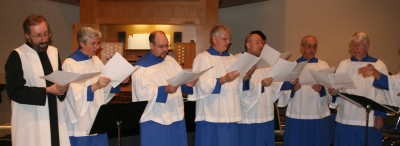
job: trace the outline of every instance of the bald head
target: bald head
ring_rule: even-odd
[[[301,48],[300,50],[302,54],[302,56],[308,60],[315,58],[316,53],[317,51],[318,45],[318,41],[316,37],[312,35],[306,35],[308,36],[304,36],[301,41]]]
[[[162,31],[154,31],[149,35],[150,49],[151,53],[155,56],[159,58],[164,58],[168,55],[169,43],[168,38],[167,40],[166,34]]]

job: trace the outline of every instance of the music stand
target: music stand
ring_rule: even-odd
[[[344,99],[352,103],[361,108],[364,108],[366,111],[367,116],[366,117],[365,137],[365,146],[368,146],[368,133],[369,115],[371,110],[376,110],[388,113],[392,112],[397,114],[398,109],[396,110],[392,108],[394,107],[389,107],[389,106],[378,103],[373,100],[362,96],[345,93],[338,93],[338,95],[342,97]]]
[[[121,146],[121,129],[131,129],[138,128],[140,127],[139,122],[142,114],[147,104],[147,101],[139,101],[141,102],[136,102],[117,104],[110,104],[102,105],[99,110],[96,117],[94,122],[91,128],[90,134],[105,133],[112,131],[118,130],[118,146]]]

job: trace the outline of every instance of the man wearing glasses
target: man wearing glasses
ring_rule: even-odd
[[[239,85],[240,87],[239,72],[237,70],[229,72],[226,70],[236,61],[236,57],[227,52],[230,45],[231,34],[229,28],[223,25],[217,25],[211,30],[210,37],[211,47],[207,50],[197,55],[193,63],[193,71],[201,71],[211,67],[214,67],[199,77],[198,85],[194,89],[194,93],[192,97],[190,94],[188,100],[196,101],[196,119],[195,146],[239,146],[238,122],[242,120],[239,93]]]
[[[169,42],[164,32],[162,31],[154,31],[149,35],[150,51],[137,61],[136,65],[141,66],[141,68],[132,75],[132,98],[133,102],[138,101],[149,101],[140,121],[140,146],[188,146],[184,114],[182,92],[190,93],[193,89],[191,89],[196,83],[196,81],[189,82],[184,85],[176,86],[168,84],[167,80],[173,77],[182,70],[181,66],[177,63],[175,59],[168,55]]]
[[[51,33],[49,24],[43,16],[34,14],[27,17],[23,23],[23,27],[26,43],[12,51],[5,65],[7,92],[12,101],[12,142],[14,146],[25,146],[29,145],[36,146],[69,146],[70,144],[68,137],[67,129],[60,105],[65,98],[64,94],[67,89],[68,85],[59,85],[43,79],[39,77],[49,74],[56,70],[61,70],[61,64],[57,48],[49,45],[51,41]]]
[[[307,70],[315,70],[328,69],[329,65],[324,61],[315,57],[318,46],[318,41],[316,37],[311,35],[307,35],[301,39],[300,50],[302,55],[303,56],[296,60],[298,63],[303,62],[308,62],[300,76],[300,81],[291,82],[285,82],[281,89],[287,89],[292,91],[289,97],[280,98],[279,106],[287,106],[286,115],[286,126],[284,130],[284,146],[329,146],[330,144],[329,130],[330,118],[329,117],[330,113],[328,101],[325,88],[321,85],[314,83],[306,83],[301,80],[302,76],[308,72]]]
[[[339,91],[346,93],[353,94],[366,97],[383,104],[387,104],[387,101],[390,101],[390,98],[386,97],[384,92],[388,89],[388,71],[385,64],[380,60],[369,55],[368,51],[370,47],[370,40],[368,36],[365,32],[358,32],[353,34],[350,41],[349,46],[351,57],[341,61],[335,73],[349,73],[355,84],[355,89],[342,89]],[[329,88],[329,92],[333,97],[332,101],[333,105],[337,107],[336,125],[335,134],[335,146],[346,146],[350,145],[355,146],[362,146],[366,145],[365,141],[366,127],[366,112],[364,108],[361,108],[350,102],[340,98],[336,98],[339,89],[335,89]],[[368,145],[375,146],[382,145],[382,135],[383,119],[386,114],[376,110],[369,113],[368,134]],[[369,74],[367,73],[370,68],[375,68],[377,74]]]

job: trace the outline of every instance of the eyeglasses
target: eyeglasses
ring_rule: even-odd
[[[31,34],[32,37],[38,39],[43,38],[41,37],[48,38],[51,36],[51,33],[46,32],[44,33],[40,33],[33,35]]]
[[[153,45],[159,48],[165,48],[169,49],[170,47],[170,45],[157,45],[155,44]]]
[[[316,44],[304,44],[303,46],[306,48],[310,49],[313,48],[317,48],[319,46]]]
[[[358,43],[351,43],[350,46],[352,48],[360,48],[367,47],[367,45],[366,44]]]
[[[102,45],[102,43],[100,42],[95,42],[91,43],[87,43],[90,45],[94,47],[101,47]]]
[[[229,37],[225,38],[215,35],[216,37],[224,41],[230,41],[232,39]]]

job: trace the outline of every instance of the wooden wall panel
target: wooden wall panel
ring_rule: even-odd
[[[81,0],[80,3],[81,23],[92,23],[101,25],[108,24],[110,25],[115,24],[196,24],[196,54],[210,47],[209,36],[210,29],[218,22],[218,0]]]
[[[181,3],[173,2],[162,2],[154,4],[147,2],[102,2],[98,4],[101,9],[98,13],[98,22],[102,24],[116,24],[114,23],[123,24],[196,24],[200,23],[198,16],[198,9],[199,5],[197,1],[193,4],[185,2]]]

